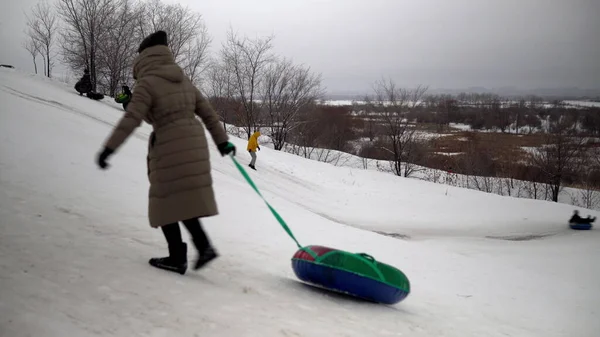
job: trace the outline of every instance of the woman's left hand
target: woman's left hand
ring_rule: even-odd
[[[97,159],[97,163],[99,167],[103,169],[106,169],[111,166],[105,161],[113,154],[114,151],[106,147],[105,147],[103,151],[98,155]]]

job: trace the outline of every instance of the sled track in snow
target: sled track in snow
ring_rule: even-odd
[[[404,240],[408,240],[412,238],[409,235],[397,233],[380,231],[376,231],[374,230],[373,232],[377,233],[382,235],[391,237]]]
[[[67,112],[76,114],[87,117],[103,124],[110,126],[111,128],[116,126],[112,123],[84,112],[70,107],[60,102],[46,99],[25,93],[19,91],[7,86],[3,85],[4,88],[3,91],[30,101],[49,106],[54,107]],[[131,135],[142,140],[147,140],[149,136],[142,133],[138,134],[138,130]]]
[[[513,241],[529,241],[542,239],[546,237],[550,237],[556,234],[524,234],[523,235],[519,235],[497,236],[485,236],[485,238],[492,239],[500,240]]]

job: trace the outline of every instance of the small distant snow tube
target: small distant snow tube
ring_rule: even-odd
[[[94,92],[89,92],[85,95],[89,98],[95,100],[102,100],[104,97],[104,95],[100,93]]]
[[[323,246],[312,245],[299,249],[292,258],[292,267],[297,277],[308,284],[343,293],[377,303],[395,304],[406,298],[410,292],[410,282],[403,272],[389,265],[377,261],[372,257],[363,253],[356,254]]]
[[[592,224],[590,223],[570,223],[569,225],[571,229],[578,230],[589,230],[592,228]]]

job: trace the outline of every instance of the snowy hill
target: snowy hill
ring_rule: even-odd
[[[573,206],[532,200],[511,198],[399,177],[383,173],[334,166],[265,148],[259,154],[256,171],[249,172],[267,199],[284,217],[302,244],[321,244],[355,252],[366,252],[403,270],[411,280],[412,292],[406,300],[394,306],[373,305],[299,284],[291,269],[290,259],[296,247],[228,159],[211,147],[214,183],[221,215],[203,221],[222,257],[204,270],[182,276],[150,268],[148,258],[166,254],[166,244],[159,230],[150,229],[146,218],[148,186],[145,163],[149,126],[143,125],[111,160],[111,169],[101,172],[94,163],[95,154],[124,110],[108,97],[99,103],[77,95],[72,86],[2,68],[0,78],[0,336],[498,336],[596,336],[600,328],[598,317],[600,264],[594,260],[600,252],[599,231],[575,232],[565,228]],[[244,139],[234,139],[242,165],[249,161]]]

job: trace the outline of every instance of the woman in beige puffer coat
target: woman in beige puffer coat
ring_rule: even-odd
[[[141,44],[134,62],[133,75],[137,83],[134,93],[125,113],[105,143],[104,149],[98,157],[98,165],[104,169],[108,167],[106,161],[144,121],[152,125],[153,131],[149,138],[147,162],[150,186],[149,193],[149,220],[152,227],[162,229],[168,244],[169,257],[150,259],[149,263],[156,267],[184,274],[187,269],[187,245],[183,242],[178,222],[182,221],[188,230],[199,253],[194,269],[198,269],[217,256],[201,226],[198,218],[217,215],[218,211],[213,190],[208,145],[203,126],[196,116],[202,119],[222,155],[235,154],[235,147],[228,140],[228,136],[220,123],[219,118],[208,102],[175,62],[168,45],[166,32],[158,31],[145,38]]]

